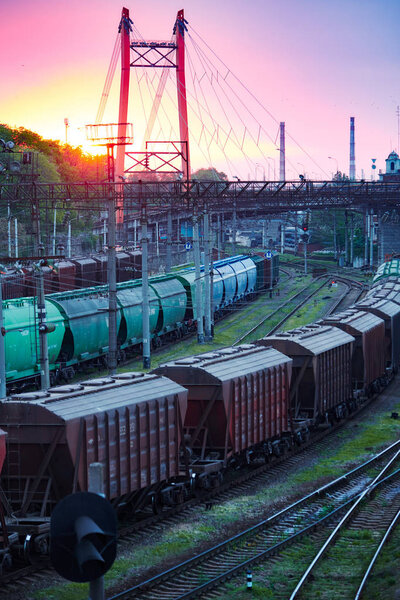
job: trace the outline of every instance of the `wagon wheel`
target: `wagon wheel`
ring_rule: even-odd
[[[159,498],[154,494],[153,494],[151,498],[151,501],[152,511],[154,515],[158,515],[161,512],[162,508]]]

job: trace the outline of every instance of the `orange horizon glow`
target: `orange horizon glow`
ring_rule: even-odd
[[[207,151],[213,128],[206,135],[191,111],[189,118],[193,170],[211,166],[241,178],[261,178],[261,173],[278,172],[280,158],[274,146],[279,121],[285,121],[287,134],[288,178],[297,178],[299,172],[304,171],[314,178],[330,176],[334,168],[334,156],[340,171],[349,172],[349,117],[355,116],[357,175],[369,178],[372,158],[377,158],[377,168],[385,168],[385,159],[391,150],[399,150],[396,109],[400,102],[400,85],[395,57],[400,49],[396,26],[400,19],[400,3],[396,0],[387,0],[384,8],[365,0],[361,10],[359,0],[338,0],[333,4],[305,0],[300,4],[294,0],[282,0],[278,7],[272,0],[253,0],[249,9],[242,0],[223,0],[219,2],[187,0],[184,7],[188,25],[187,40],[196,39],[197,31],[227,67],[221,67],[221,77],[227,75],[234,91],[242,89],[231,73],[235,74],[275,118],[275,122],[255,106],[258,120],[263,120],[268,134],[257,149],[255,127],[240,122],[245,110],[238,104],[235,135],[226,158]],[[0,102],[0,121],[16,128],[20,126],[65,144],[64,117],[69,119],[67,142],[92,156],[105,155],[105,149],[86,141],[84,125],[94,122],[115,40],[122,6],[117,0],[58,1],[38,0],[34,3],[20,0],[8,5],[2,16],[2,45],[13,50],[0,56],[0,70],[3,86]],[[170,40],[177,10],[182,8],[181,3],[152,0],[147,4],[129,6],[131,17],[145,39]],[[147,79],[132,68],[129,122],[134,123],[135,149],[139,151],[145,128],[144,111],[148,119],[151,107],[149,87],[157,88],[157,80]],[[119,65],[103,121],[116,122],[118,118],[119,88],[119,69]],[[213,116],[220,118],[227,103],[223,97],[220,105],[209,95],[209,110]],[[191,70],[196,53],[187,55],[187,85],[199,84]],[[170,101],[166,111],[176,129],[177,115]],[[189,104],[196,108],[196,94],[188,93]],[[170,128],[164,114],[165,131],[157,134],[168,137]],[[22,21],[26,26],[20,43]],[[174,79],[170,86],[175,100]],[[230,130],[228,124],[222,137]]]

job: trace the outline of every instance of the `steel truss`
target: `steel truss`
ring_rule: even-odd
[[[167,210],[172,207],[175,211],[202,210],[206,205],[209,210],[217,212],[230,212],[234,200],[238,211],[251,211],[260,215],[281,213],[291,211],[311,209],[342,208],[357,210],[363,208],[370,208],[377,210],[387,208],[400,208],[400,183],[355,181],[337,182],[328,181],[318,182],[306,182],[290,181],[279,183],[275,182],[201,181],[157,181],[144,180],[135,182],[115,183],[0,183],[0,198],[3,204],[37,205],[51,207],[57,202],[59,208],[87,211],[97,211],[106,210],[107,201],[113,196],[117,202],[123,199],[124,210],[131,212],[139,211],[144,202],[150,209]]]

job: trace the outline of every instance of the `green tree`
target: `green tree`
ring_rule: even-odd
[[[202,180],[206,180],[211,181],[211,180],[222,181],[227,181],[227,175],[223,172],[219,172],[214,168],[211,167],[207,169],[203,168],[196,171],[192,174],[192,179]]]

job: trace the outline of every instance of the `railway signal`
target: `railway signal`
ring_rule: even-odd
[[[102,497],[97,494],[89,492],[81,492],[68,495],[57,504],[51,516],[50,531],[50,556],[53,567],[63,578],[76,582],[91,582],[103,576],[113,564],[116,556],[116,538],[117,526],[115,513],[111,504]]]

